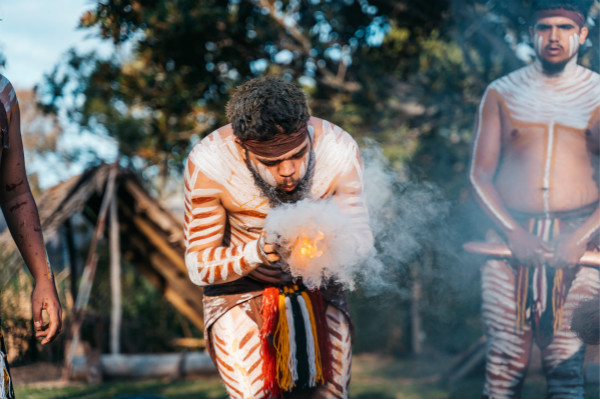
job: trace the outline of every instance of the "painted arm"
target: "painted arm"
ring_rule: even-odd
[[[577,263],[587,248],[589,243],[597,237],[600,232],[600,202],[596,202],[596,209],[585,222],[570,234],[560,235],[550,242],[555,252],[554,258],[550,260],[549,265],[556,267],[563,267]],[[592,156],[593,167],[595,171],[593,175],[597,189],[600,189],[600,170],[598,167],[598,156],[600,152],[600,108],[597,108],[587,130],[590,134],[586,135],[588,150]]]
[[[258,246],[259,240],[252,240],[240,245],[226,247],[222,246],[226,221],[226,211],[221,202],[222,191],[220,186],[204,175],[195,164],[190,156],[186,164],[184,187],[185,194],[184,203],[185,207],[184,224],[186,253],[185,260],[191,281],[201,286],[220,284],[236,280],[247,275],[263,263]]]
[[[42,339],[41,343],[45,345],[55,339],[60,332],[62,321],[62,311],[55,285],[53,274],[47,258],[37,207],[34,200],[27,180],[20,128],[20,112],[16,99],[10,111],[9,135],[10,147],[2,151],[2,158],[0,166],[1,183],[0,188],[0,206],[4,214],[8,227],[25,263],[35,280],[35,285],[32,296],[32,316],[37,337]],[[42,313],[45,309],[49,319],[49,324],[44,326]]]
[[[537,266],[545,262],[543,251],[545,250],[543,242],[537,237],[523,229],[510,215],[494,184],[494,178],[499,164],[502,144],[501,139],[501,108],[495,92],[488,88],[483,96],[476,119],[473,149],[471,160],[469,179],[475,195],[482,208],[507,237],[509,247],[515,256],[521,263]]]

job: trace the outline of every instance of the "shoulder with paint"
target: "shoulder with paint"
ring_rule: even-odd
[[[486,91],[492,90],[501,95],[525,90],[530,86],[534,79],[535,71],[533,64],[530,64],[522,67],[496,79],[489,84]]]
[[[13,112],[18,109],[18,103],[16,93],[14,88],[11,82],[4,75],[0,74],[0,99],[5,109],[9,123]]]
[[[234,141],[233,130],[230,124],[228,124],[217,129],[207,135],[194,145],[188,156],[189,159],[196,163],[202,163],[210,161],[212,157],[216,156],[220,152],[225,151],[230,144],[230,141]]]
[[[595,101],[597,106],[600,106],[600,74],[584,66],[578,65],[580,79],[581,79],[584,86],[589,88],[593,94],[589,97],[594,101]]]
[[[314,128],[314,143],[315,151],[338,151],[345,153],[355,154],[358,150],[358,145],[352,136],[346,131],[340,127],[326,120],[315,117],[310,117],[309,124]]]

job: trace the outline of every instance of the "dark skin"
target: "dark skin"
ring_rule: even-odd
[[[32,295],[32,316],[37,338],[41,339],[41,343],[45,345],[53,341],[61,331],[62,319],[62,310],[58,297],[53,276],[47,259],[38,212],[27,180],[20,128],[20,112],[17,105],[12,111],[9,128],[10,148],[2,150],[0,165],[0,206],[4,214],[8,227],[23,258],[35,281],[35,285]],[[47,315],[48,323],[44,322],[43,312]]]
[[[550,160],[546,159],[544,148],[548,139],[545,126],[533,123],[513,126],[509,117],[505,115],[499,100],[491,94],[484,104],[480,138],[476,148],[477,157],[473,161],[473,166],[475,185],[485,197],[482,207],[504,232],[510,248],[519,263],[537,266],[546,263],[553,267],[566,267],[576,264],[586,250],[590,238],[598,233],[600,210],[597,206],[599,197],[597,173],[598,146],[590,144],[590,137],[597,137],[600,124],[597,112],[585,132],[575,132],[567,127],[555,126],[555,152]],[[537,54],[546,75],[551,76],[563,71],[567,63],[576,61],[577,48],[571,48],[575,43],[572,38],[578,38],[577,43],[584,44],[588,29],[579,27],[567,17],[547,17],[539,20],[530,30]],[[547,243],[522,228],[511,215],[511,210],[535,214],[544,213],[544,196],[543,177],[548,166],[561,165],[552,169],[553,189],[549,204],[549,212],[564,212],[596,204],[596,210],[579,228],[569,234],[562,234]]]

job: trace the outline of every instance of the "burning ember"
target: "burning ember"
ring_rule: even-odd
[[[311,259],[316,257],[320,257],[323,253],[323,251],[319,249],[317,243],[324,238],[324,234],[322,231],[318,231],[317,236],[312,239],[306,236],[303,231],[302,234],[298,239],[296,246],[299,250],[300,255]]]

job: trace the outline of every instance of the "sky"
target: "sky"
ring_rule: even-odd
[[[87,10],[93,7],[93,1],[87,0],[0,0],[0,50],[4,55],[7,61],[6,66],[2,72],[13,84],[18,89],[27,89],[42,81],[43,73],[49,73],[69,48],[74,47],[83,50],[89,50],[99,45],[98,39],[86,38],[90,34],[83,29],[77,29],[80,16]]]
[[[6,65],[0,72],[9,79],[17,90],[30,89],[43,81],[44,74],[48,74],[62,60],[69,49],[74,47],[81,52],[99,49],[101,53],[106,53],[110,47],[100,42],[98,38],[91,37],[89,29],[78,29],[79,19],[84,12],[93,8],[95,1],[91,0],[0,0],[0,51],[6,59]],[[108,161],[116,157],[116,146],[108,139],[103,139],[86,132],[80,132],[63,116],[60,121],[66,131],[58,145],[59,149],[67,151],[74,149],[94,151],[80,163],[66,166],[58,154],[52,154],[42,159],[38,159],[27,166],[28,173],[43,172],[38,174],[40,178],[40,187],[45,188],[51,186],[75,174],[81,173],[85,168],[86,162],[97,156]]]

